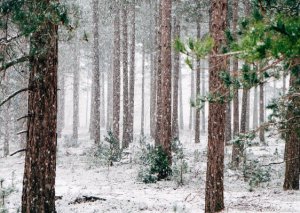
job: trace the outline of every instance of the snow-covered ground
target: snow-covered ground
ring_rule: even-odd
[[[90,141],[86,130],[81,132],[80,137],[80,144],[78,148],[64,146],[62,141],[59,142],[57,168],[56,191],[56,196],[62,196],[62,200],[57,200],[56,204],[58,213],[69,213],[123,212],[125,213],[134,212],[204,212],[205,186],[206,156],[206,137],[202,136],[200,145],[195,145],[189,132],[182,133],[182,142],[184,146],[184,152],[189,163],[189,173],[185,175],[185,185],[179,186],[173,181],[162,181],[152,184],[145,184],[138,181],[137,177],[140,166],[135,163],[130,163],[126,162],[117,164],[112,167],[91,164],[88,152],[94,144]],[[282,191],[284,164],[272,165],[272,181],[260,185],[250,192],[248,182],[245,183],[240,173],[229,169],[230,152],[231,148],[229,145],[226,149],[225,178],[225,212],[300,212],[300,191]],[[19,156],[14,156],[0,159],[0,177],[4,178],[4,186],[8,187],[13,184],[14,191],[9,197],[5,199],[5,204],[11,213],[15,213],[20,206],[22,187],[22,182],[24,158]],[[265,162],[282,161],[283,143],[272,141],[268,147],[253,147],[252,150],[255,155],[251,156]],[[83,196],[94,196],[106,199],[101,201],[83,203],[79,204],[69,204],[79,197]],[[200,155],[196,162],[195,160],[195,149]],[[275,158],[274,152],[277,147],[277,153]]]

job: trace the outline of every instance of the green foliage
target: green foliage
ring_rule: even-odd
[[[168,178],[172,173],[172,171],[169,165],[168,158],[167,154],[166,154],[161,146],[155,147],[148,145],[146,150],[145,151],[144,155],[142,155],[142,166],[143,166],[139,172],[138,177],[138,179],[144,182],[145,183],[153,183],[160,180]]]
[[[184,183],[184,173],[185,175],[188,171],[188,164],[186,160],[185,161],[185,156],[183,150],[183,146],[181,142],[177,139],[175,139],[172,144],[173,158],[172,171],[173,179],[176,183],[178,185],[183,185]]]

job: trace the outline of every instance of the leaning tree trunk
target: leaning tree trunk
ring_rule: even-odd
[[[200,108],[197,107],[196,109],[195,120],[195,143],[200,143]],[[200,94],[201,90],[200,92],[201,73],[200,74],[201,70],[200,68],[201,64],[201,60],[197,58],[196,64],[197,62],[196,69],[196,98],[199,98]],[[201,40],[201,29],[200,22],[197,22],[197,39]]]
[[[100,60],[99,41],[99,7],[98,2],[97,0],[93,0],[93,22],[94,26],[93,31],[93,35],[94,39],[93,44],[93,81],[92,85],[93,85],[94,96],[94,100],[91,101],[92,113],[93,111],[92,123],[93,127],[92,128],[92,138],[97,146],[98,144],[99,146],[101,140],[100,135],[100,69],[99,64]]]
[[[168,157],[168,162],[170,166],[172,162],[171,145],[172,136],[171,125],[172,120],[171,119],[172,114],[171,105],[172,75],[171,41],[171,18],[172,0],[162,0],[162,4],[161,35],[161,84],[162,89],[161,90],[161,123],[160,127],[161,129],[159,137],[161,146]]]
[[[56,134],[57,126],[57,85],[58,43],[58,27],[49,21],[38,28],[38,30],[31,35],[30,42],[30,46],[31,50],[38,51],[30,60],[29,94],[28,99],[28,125],[27,142],[24,173],[22,199],[22,213],[56,212],[55,207],[55,187],[56,165],[56,156],[57,138]],[[50,4],[49,1],[42,0],[43,3]],[[38,4],[35,0],[33,3]]]
[[[129,135],[129,142],[133,142],[134,130],[134,99],[135,95],[134,91],[135,87],[135,40],[136,40],[135,19],[136,14],[135,13],[135,0],[133,0],[131,23],[131,28],[132,26],[131,33],[131,44],[130,70],[130,75],[129,84],[130,82],[129,89],[129,129],[128,127]]]
[[[117,9],[114,20],[114,39],[113,60],[113,135],[116,140],[119,141],[119,135],[120,107],[120,18],[119,16],[120,12],[118,8]]]
[[[300,136],[299,138],[300,125],[299,110],[294,110],[300,108],[300,97],[297,95],[291,95],[289,99],[289,104],[287,108],[287,123],[286,127],[287,131],[285,134],[286,141],[285,150],[285,177],[283,186],[284,190],[299,190],[299,186],[300,164]],[[300,93],[300,85],[298,80],[300,76],[299,74],[300,70],[300,66],[299,65],[294,68],[295,69],[292,73],[290,79],[290,88],[293,93]]]
[[[129,145],[130,136],[129,133],[129,125],[128,121],[129,117],[129,104],[128,83],[128,33],[127,28],[128,30],[127,17],[127,7],[123,5],[122,13],[122,17],[123,37],[123,55],[122,53],[123,59],[123,132],[122,147],[126,149]]]
[[[225,131],[226,103],[214,102],[216,103],[209,103],[208,139],[207,169],[206,178],[205,212],[208,213],[218,212],[224,209],[224,188],[223,184],[224,174],[224,153]],[[223,47],[226,43],[225,32],[226,28],[227,6],[227,0],[212,0],[210,4],[210,31],[211,35],[214,40],[213,53],[217,54],[222,52]],[[226,88],[219,76],[222,71],[227,69],[227,58],[223,56],[215,56],[211,55],[209,58],[209,90],[211,93],[215,91],[221,95],[226,93]]]
[[[173,55],[174,59],[174,67],[173,72],[174,70],[173,77],[173,103],[172,122],[172,138],[174,139],[179,138],[178,118],[178,84],[179,80],[180,64],[180,53],[176,51],[175,51]],[[175,26],[174,33],[174,39],[180,38],[180,22],[177,17],[174,17],[174,28]]]

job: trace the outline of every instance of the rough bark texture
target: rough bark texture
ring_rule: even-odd
[[[123,53],[122,51],[123,61],[123,132],[122,137],[123,135],[122,142],[122,147],[126,149],[129,145],[130,136],[129,133],[129,122],[128,124],[129,118],[129,104],[128,75],[128,34],[127,13],[127,7],[123,5],[122,13],[122,17],[123,37],[122,47]]]
[[[160,127],[161,129],[159,137],[160,144],[168,157],[169,164],[173,163],[172,162],[171,147],[172,134],[171,129],[171,122],[172,110],[171,106],[172,74],[171,42],[171,16],[172,0],[162,0],[162,13],[161,36],[161,47],[162,45],[161,54],[161,97],[161,123]]]
[[[56,133],[57,121],[57,76],[58,50],[57,46],[58,40],[57,26],[50,22],[46,22],[35,32],[32,35],[30,39],[30,49],[40,51],[32,57],[30,61],[30,70],[29,87],[30,89],[28,99],[28,113],[30,116],[28,119],[28,128],[24,175],[23,183],[22,204],[22,213],[39,213],[44,212],[55,213],[55,187],[56,165],[56,155],[57,137]],[[43,0],[42,3],[49,4],[49,1]],[[33,3],[37,3],[35,0]]]
[[[73,75],[73,127],[72,138],[76,144],[78,141],[78,135],[79,117],[79,68],[80,70],[79,61],[79,53],[77,36],[76,35],[74,42],[74,56]]]
[[[131,51],[130,60],[130,66],[129,93],[129,122],[128,120],[129,126],[128,130],[129,132],[129,142],[131,142],[133,141],[134,129],[134,100],[135,92],[134,94],[135,84],[135,41],[136,37],[135,23],[135,1],[133,1],[132,11],[131,20],[131,48],[130,53]]]
[[[115,139],[119,141],[119,130],[120,110],[120,19],[119,14],[120,12],[118,8],[117,9],[114,20],[114,40],[113,61],[113,135]]]
[[[201,75],[201,60],[199,59],[197,59],[196,63],[196,97],[197,99],[200,95],[200,91]],[[200,143],[200,109],[198,108],[196,109],[195,120],[195,143]],[[197,39],[201,40],[201,29],[200,22],[198,22],[197,25]]]
[[[224,209],[224,197],[223,192],[224,188],[223,184],[224,174],[224,153],[225,129],[226,103],[209,103],[208,139],[207,169],[206,178],[205,212],[208,213],[220,211]],[[210,3],[210,33],[215,42],[212,53],[220,53],[224,44],[225,46],[226,40],[224,30],[226,30],[227,4],[227,0],[212,0]],[[219,76],[220,72],[227,69],[227,61],[226,57],[209,56],[209,89],[212,94],[215,91],[221,94],[225,94],[226,90],[225,86]]]
[[[284,190],[299,190],[299,186],[300,164],[300,140],[299,133],[300,129],[299,125],[300,121],[299,116],[299,111],[295,110],[300,107],[300,96],[292,96],[288,99],[290,103],[287,109],[287,121],[288,119],[286,136],[285,155],[285,166],[286,164],[285,173],[285,177],[283,186]],[[300,87],[298,79],[299,79],[300,66],[299,65],[294,69],[297,69],[296,75],[291,74],[290,81],[290,87],[292,87],[296,93],[300,91]]]
[[[173,102],[172,121],[172,138],[174,139],[179,138],[178,118],[178,85],[179,81],[180,63],[180,53],[176,51],[174,51],[173,56],[174,58],[173,63],[174,61],[173,76]],[[178,17],[174,17],[174,41],[176,38],[180,38],[180,21],[176,18]]]
[[[94,140],[95,144],[99,145],[101,140],[100,135],[100,68],[99,64],[100,60],[99,39],[99,7],[98,2],[97,0],[93,0],[93,22],[94,26],[93,31],[93,35],[94,39],[93,44],[93,75],[93,84],[92,82],[94,93],[94,98],[91,102],[91,106],[93,109],[92,126],[93,124],[92,131],[92,139]]]
[[[145,116],[143,115],[145,115],[144,111],[145,95],[145,43],[143,43],[142,56],[142,100],[141,109],[142,107],[141,112],[141,135],[144,136],[144,122]]]

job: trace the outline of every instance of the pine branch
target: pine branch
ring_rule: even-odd
[[[16,59],[5,64],[1,67],[0,68],[0,72],[9,68],[10,67],[14,66],[14,65],[28,61],[30,58],[31,57],[27,55],[25,56],[24,56],[20,58]]]
[[[25,92],[31,89],[27,88],[24,88],[22,89],[21,89],[15,92],[6,98],[1,102],[0,103],[0,108],[2,106],[11,99],[17,95],[23,92]]]

